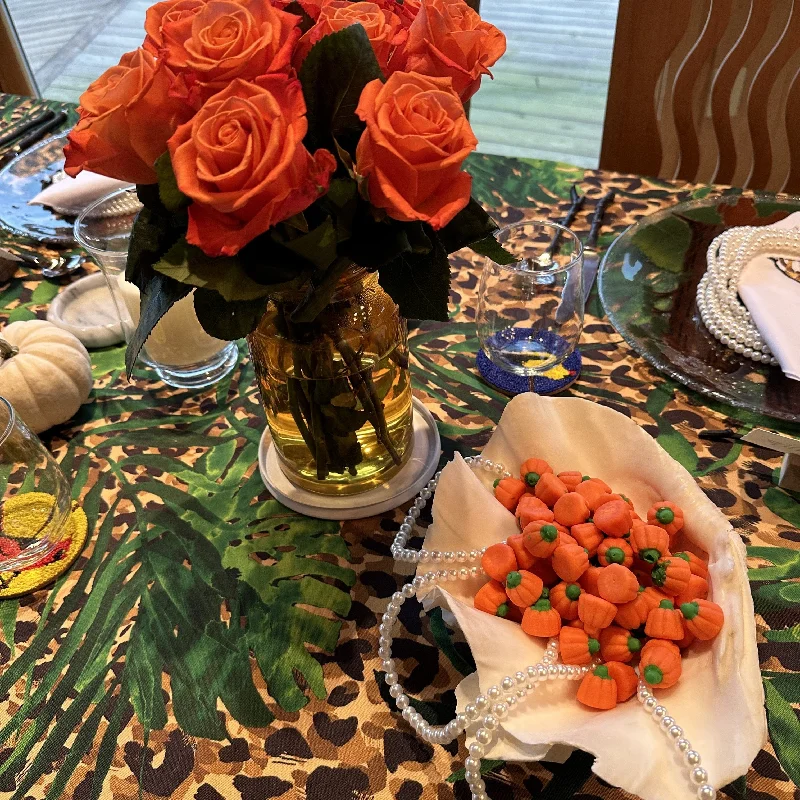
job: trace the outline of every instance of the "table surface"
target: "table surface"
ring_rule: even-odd
[[[0,605],[0,793],[15,798],[176,797],[200,800],[282,798],[317,800],[461,800],[470,794],[459,774],[466,753],[462,740],[445,747],[422,743],[400,717],[378,676],[377,627],[388,597],[403,584],[388,553],[403,511],[343,524],[311,520],[286,509],[266,493],[256,468],[258,442],[265,420],[244,345],[239,368],[212,390],[189,392],[165,387],[141,369],[126,381],[121,347],[92,352],[95,392],[73,420],[44,434],[88,516],[91,538],[75,566],[52,587]],[[692,473],[748,546],[771,739],[745,777],[725,788],[729,797],[790,798],[800,783],[800,497],[776,487],[779,458],[772,452],[735,443],[700,440],[699,430],[763,426],[799,434],[800,429],[710,402],[658,373],[633,352],[602,316],[595,289],[581,344],[584,372],[567,393],[603,404],[631,417]],[[410,333],[414,393],[436,416],[446,454],[478,452],[497,423],[507,398],[482,384],[474,369],[477,270],[469,260],[456,256],[453,265],[451,322],[424,324]],[[600,246],[643,215],[690,196],[701,188],[535,161],[476,155],[469,160],[475,195],[503,224],[529,217],[561,218],[573,180],[588,194],[587,210],[573,226],[584,234],[594,201],[612,187],[617,193]],[[394,647],[412,703],[430,721],[450,720],[455,704],[453,687],[474,668],[468,649],[436,613],[422,619],[413,603],[405,604]],[[486,783],[492,799],[627,796],[591,775],[592,756],[577,752],[564,764],[493,764]],[[24,269],[0,289],[0,321],[41,318],[60,286]],[[0,124],[29,112],[30,102],[0,95]]]

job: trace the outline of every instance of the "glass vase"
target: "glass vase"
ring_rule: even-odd
[[[284,472],[290,481],[305,490],[328,495],[356,494],[378,486],[397,472],[410,457],[412,448],[412,399],[409,370],[406,325],[393,301],[379,286],[376,275],[354,267],[339,283],[330,302],[312,323],[294,323],[291,318],[300,298],[294,296],[278,297],[271,301],[256,330],[247,337],[269,428]]]

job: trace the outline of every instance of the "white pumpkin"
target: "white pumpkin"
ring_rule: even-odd
[[[11,323],[0,331],[0,394],[8,400],[28,427],[37,433],[70,419],[89,397],[93,383],[89,354],[81,342],[72,334],[46,321],[32,320]]]

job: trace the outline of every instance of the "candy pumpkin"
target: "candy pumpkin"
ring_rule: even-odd
[[[600,631],[599,637],[600,651],[603,661],[629,662],[641,649],[641,640],[633,636],[630,631],[614,624]]]
[[[652,639],[645,644],[641,652],[639,667],[639,674],[648,685],[654,688],[669,688],[677,683],[680,677],[682,669],[680,652],[678,647],[672,642],[658,639]]]
[[[559,634],[559,652],[562,660],[565,664],[576,665],[584,665],[589,664],[600,649],[600,645],[597,639],[589,637],[585,630],[575,627],[562,627]]]
[[[617,685],[610,675],[608,668],[604,665],[600,665],[585,675],[580,685],[576,696],[578,701],[588,707],[600,710],[607,710],[615,707],[617,703]]]
[[[581,495],[574,491],[570,491],[558,498],[553,507],[554,516],[556,521],[566,527],[570,527],[584,522],[590,517],[590,511],[585,499]]]
[[[533,566],[529,570],[541,578],[545,586],[552,586],[559,582],[559,578],[553,569],[549,558],[535,558]]]
[[[598,581],[600,573],[603,568],[598,566],[590,565],[584,574],[580,578],[579,583],[582,589],[592,595],[599,596],[599,590]]]
[[[498,609],[503,605],[508,603],[508,599],[506,594],[504,585],[497,581],[491,580],[479,589],[475,595],[474,600],[474,608],[497,616]]]
[[[695,574],[692,574],[687,585],[679,594],[675,596],[675,604],[677,608],[684,603],[696,599],[706,599],[709,591],[709,586],[707,580]]]
[[[593,513],[594,524],[605,534],[612,537],[621,537],[631,532],[632,520],[628,504],[620,499],[602,503]]]
[[[622,604],[633,601],[636,597],[639,589],[639,584],[635,575],[626,567],[616,562],[602,568],[598,576],[598,589],[600,597],[614,604]]]
[[[520,526],[523,531],[532,521],[552,522],[554,519],[554,513],[544,503],[532,494],[526,494],[521,497],[516,509],[515,515],[519,521]]]
[[[577,471],[566,471],[557,473],[557,476],[567,488],[569,492],[574,492],[578,485],[583,481],[583,477],[581,473]]]
[[[724,614],[722,608],[717,604],[701,598],[690,602],[683,603],[680,607],[680,613],[684,619],[686,630],[693,634],[698,640],[708,640],[714,638],[720,631],[724,623]]]
[[[598,546],[597,553],[598,560],[601,566],[606,566],[612,563],[621,564],[626,567],[631,567],[633,563],[633,552],[631,547],[628,542],[621,538],[607,538]]]
[[[557,612],[551,608],[550,601],[546,599],[541,599],[524,611],[521,625],[524,632],[532,636],[545,637],[550,637],[558,635],[561,628],[561,619]]]
[[[578,544],[586,549],[591,558],[596,554],[598,546],[601,544],[605,537],[592,522],[585,522],[580,524],[574,525],[570,528],[570,535],[575,539]]]
[[[552,607],[558,612],[563,620],[571,621],[578,618],[578,607],[577,602],[582,590],[578,583],[562,582],[555,585],[550,591],[550,599]]]
[[[548,507],[552,508],[558,499],[562,496],[567,493],[567,488],[552,472],[543,474],[535,484],[535,496],[544,502]]]
[[[640,523],[632,527],[630,543],[635,554],[646,563],[653,565],[663,557],[669,554],[669,536],[663,528],[657,526]]]
[[[509,572],[505,580],[505,590],[509,600],[516,605],[522,608],[526,608],[537,602],[542,595],[543,583],[541,579],[533,573],[521,569]]]
[[[528,551],[525,547],[523,541],[523,533],[518,533],[507,538],[506,542],[512,549],[515,555],[518,567],[529,571],[535,562],[535,559]]]
[[[661,601],[665,599],[665,595],[651,587],[641,587],[635,599],[628,603],[620,605],[617,609],[614,621],[619,626],[632,630],[638,628],[646,623],[649,614],[652,609],[658,606]]]
[[[564,580],[570,582],[576,582],[589,566],[589,558],[586,550],[577,544],[561,544],[552,552],[552,566],[557,575]]]
[[[603,482],[598,479],[593,478],[582,482],[573,490],[582,496],[586,501],[591,511],[601,502],[601,498],[605,495],[610,494],[610,488]]]
[[[549,464],[542,459],[535,458],[531,458],[522,463],[520,470],[520,477],[526,484],[531,489],[536,486],[541,476],[547,473],[552,473],[553,471]]]
[[[634,669],[627,664],[616,661],[608,661],[605,665],[609,674],[617,687],[617,702],[619,703],[627,701],[636,693],[638,685],[638,677]]]
[[[526,492],[527,487],[524,482],[515,478],[504,478],[496,482],[494,489],[495,498],[506,508],[511,512],[515,511],[519,500]]]
[[[579,618],[584,624],[587,631],[599,630],[608,627],[613,621],[617,611],[616,606],[598,596],[591,595],[586,592],[582,592],[578,599],[578,608]]]
[[[663,528],[671,538],[684,527],[684,516],[682,511],[676,504],[666,501],[660,501],[652,505],[647,513],[647,520],[649,524],[656,525]]]
[[[488,547],[481,558],[481,566],[488,575],[495,580],[503,582],[508,574],[517,569],[518,565],[512,548],[504,542],[500,542]]]
[[[676,556],[688,562],[692,574],[708,580],[709,571],[707,563],[701,558],[692,552],[687,551],[684,551],[673,554]]]
[[[645,627],[645,633],[649,638],[678,641],[684,637],[683,618],[681,612],[675,608],[672,600],[666,599],[660,602],[658,606],[649,612]]]
[[[528,524],[523,531],[523,544],[530,554],[538,558],[548,558],[559,545],[559,529],[551,522],[534,521]]]
[[[651,572],[651,578],[654,586],[668,596],[677,596],[687,587],[691,575],[691,571],[688,563],[682,559],[673,556],[659,560]]]

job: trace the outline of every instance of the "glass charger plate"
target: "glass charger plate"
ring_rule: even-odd
[[[0,171],[0,227],[13,234],[37,241],[64,244],[70,244],[73,240],[73,228],[74,218],[60,215],[47,208],[37,205],[28,205],[28,201],[51,183],[55,175],[60,172],[64,164],[63,148],[67,140],[67,132],[44,140],[15,158]]]
[[[712,240],[725,230],[734,226],[771,224],[800,209],[800,198],[757,192],[732,191],[687,201],[648,216],[631,226],[613,242],[603,261],[598,278],[601,301],[614,327],[632,347],[656,368],[702,394],[735,406],[784,420],[796,421],[800,416],[800,382],[787,379],[778,367],[768,367],[739,356],[715,340],[703,326],[696,303],[696,287],[706,268],[706,252]]]

